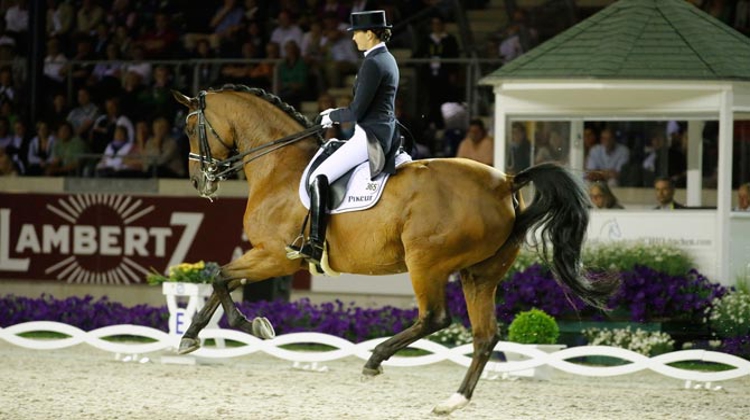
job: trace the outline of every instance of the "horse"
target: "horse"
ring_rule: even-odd
[[[363,367],[363,376],[375,376],[382,373],[382,362],[410,344],[452,324],[446,301],[446,287],[450,274],[459,272],[474,340],[472,361],[458,390],[432,410],[445,415],[468,404],[482,372],[500,338],[495,313],[495,295],[498,284],[510,268],[527,238],[533,236],[539,254],[547,258],[555,278],[571,293],[600,308],[616,288],[615,282],[592,281],[581,265],[581,250],[589,220],[590,201],[580,179],[557,164],[541,164],[511,175],[472,160],[457,158],[437,158],[405,162],[390,178],[378,204],[367,210],[331,215],[328,230],[328,263],[334,271],[370,275],[385,275],[408,272],[417,301],[418,317],[414,324],[376,346]],[[276,96],[261,89],[237,85],[225,85],[190,97],[173,90],[174,99],[187,108],[185,132],[190,144],[189,179],[201,196],[213,199],[221,179],[233,170],[243,170],[249,186],[243,226],[252,249],[219,269],[213,282],[213,292],[182,337],[177,353],[186,354],[199,348],[198,334],[221,303],[232,327],[266,339],[273,335],[272,328],[264,319],[247,320],[232,300],[229,292],[243,284],[291,274],[307,267],[298,260],[288,260],[285,247],[297,238],[307,211],[299,198],[298,189],[303,171],[320,146],[320,128]],[[525,207],[519,191],[531,183],[536,187],[531,203]]]

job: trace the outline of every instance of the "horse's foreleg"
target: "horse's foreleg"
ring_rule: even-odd
[[[257,317],[251,322],[240,312],[232,298],[230,292],[244,282],[240,279],[225,279],[219,278],[214,281],[213,286],[214,292],[211,296],[216,295],[219,301],[224,309],[229,325],[251,335],[264,339],[273,338],[275,335],[273,328],[266,318],[262,317]]]
[[[382,373],[381,363],[406,346],[430,334],[451,325],[451,319],[447,309],[445,290],[448,275],[426,276],[411,272],[413,288],[418,299],[419,311],[419,318],[416,323],[375,347],[370,357],[363,368],[363,375],[374,376]]]
[[[200,341],[198,337],[199,332],[206,326],[217,309],[220,302],[218,295],[214,292],[209,297],[205,304],[197,314],[193,318],[189,327],[181,339],[177,354],[187,354],[197,350],[200,346]]]

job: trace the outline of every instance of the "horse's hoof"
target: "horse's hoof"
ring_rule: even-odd
[[[442,415],[447,415],[458,409],[459,409],[467,405],[469,401],[466,397],[459,393],[454,393],[452,396],[438,405],[433,409],[433,414]]]
[[[252,334],[258,338],[267,339],[271,339],[276,336],[275,331],[272,325],[267,318],[263,317],[256,317],[252,322]]]
[[[179,347],[176,354],[182,355],[190,353],[200,348],[200,341],[196,339],[187,337],[183,337],[180,342]]]
[[[377,376],[383,373],[383,369],[382,366],[377,366],[379,367],[372,369],[374,368],[365,367],[363,368],[362,373],[365,377],[366,378]]]

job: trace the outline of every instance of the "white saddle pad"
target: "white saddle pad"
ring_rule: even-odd
[[[374,180],[370,180],[369,162],[365,161],[356,167],[347,184],[346,193],[343,201],[338,207],[329,211],[330,214],[335,214],[354,211],[365,210],[375,205],[381,196],[390,174],[384,173],[379,174]],[[307,179],[310,166],[322,151],[322,148],[316,154],[303,172],[299,188],[299,194],[303,205],[308,209],[310,208],[310,199],[308,190],[305,180]],[[400,153],[396,156],[395,165],[397,167],[412,160],[410,155],[406,153]]]

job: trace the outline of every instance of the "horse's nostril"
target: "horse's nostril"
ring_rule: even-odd
[[[194,188],[197,188],[198,184],[197,180],[194,177],[193,179],[192,177],[191,182]]]

